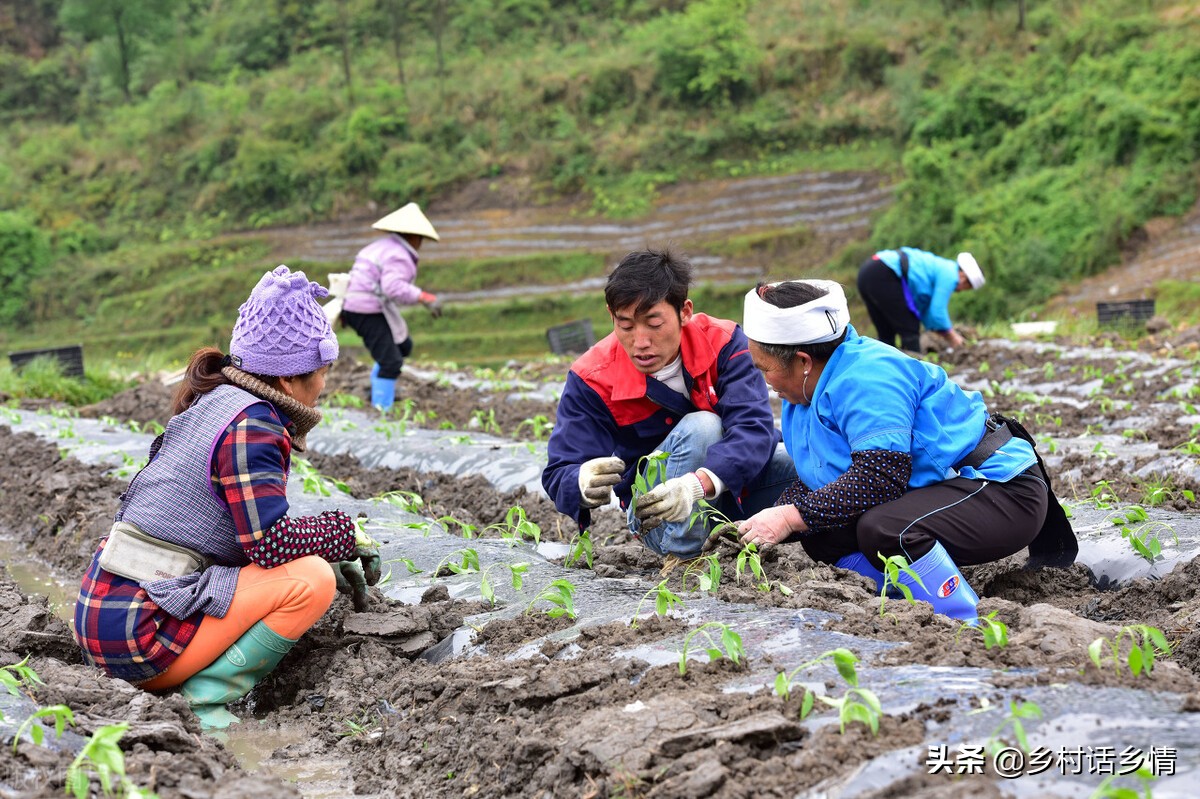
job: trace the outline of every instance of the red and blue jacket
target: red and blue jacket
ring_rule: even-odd
[[[766,469],[781,438],[770,407],[765,381],[749,355],[747,337],[736,323],[696,313],[682,329],[681,349],[687,398],[636,369],[613,333],[598,342],[572,365],[558,408],[555,427],[548,443],[548,464],[542,475],[543,486],[559,511],[574,518],[583,530],[590,524],[590,512],[580,507],[579,466],[592,458],[615,456],[623,460],[627,466],[623,481],[614,488],[622,506],[627,508],[639,459],[655,451],[683,416],[698,411],[715,412],[723,421],[724,437],[709,449],[703,466],[718,476],[734,497]]]

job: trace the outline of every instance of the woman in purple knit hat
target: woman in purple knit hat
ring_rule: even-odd
[[[264,275],[240,310],[227,356],[214,348],[201,348],[192,357],[174,401],[174,416],[151,446],[149,462],[124,491],[111,533],[103,539],[83,579],[75,613],[74,633],[88,663],[152,692],[179,687],[205,728],[220,728],[238,720],[223,705],[240,698],[277,665],[294,644],[329,608],[337,589],[353,595],[356,608],[365,607],[366,587],[379,579],[378,551],[357,545],[354,521],[339,509],[307,517],[289,517],[286,484],[293,450],[304,451],[306,434],[322,419],[314,405],[324,389],[327,370],[338,355],[338,342],[317,300],[328,292],[303,274],[280,266]]]

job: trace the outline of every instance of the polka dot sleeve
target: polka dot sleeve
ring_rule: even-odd
[[[341,510],[323,511],[320,515],[294,518],[287,515],[282,516],[251,545],[245,548],[248,556],[257,564],[265,568],[269,568],[286,563],[306,555],[318,555],[331,562],[351,559],[355,548],[355,533],[353,520]]]
[[[851,453],[851,467],[837,479],[814,491],[809,489],[798,480],[782,494],[776,505],[791,504],[798,508],[811,533],[849,527],[868,509],[897,499],[904,494],[912,472],[912,459],[908,453],[883,450],[865,450]]]

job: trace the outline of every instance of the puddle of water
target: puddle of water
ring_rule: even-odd
[[[245,717],[242,723],[233,725],[223,732],[219,737],[247,772],[263,771],[295,784],[306,799],[342,799],[353,794],[353,783],[347,771],[344,758],[319,758],[307,753],[302,757],[288,756],[285,751],[275,758],[276,753],[290,746],[306,747],[312,732],[302,728],[268,727]]]
[[[46,597],[52,613],[70,625],[73,621],[75,600],[78,594],[80,576],[72,581],[54,572],[49,565],[38,560],[14,541],[0,535],[0,564],[25,595]]]

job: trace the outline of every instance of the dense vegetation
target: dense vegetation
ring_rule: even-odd
[[[244,264],[267,253],[252,240],[214,237],[234,231],[368,213],[368,203],[427,202],[481,177],[521,184],[533,198],[583,196],[597,213],[628,217],[648,209],[657,186],[695,178],[789,171],[828,165],[886,170],[898,176],[896,201],[878,220],[872,235],[829,266],[838,276],[874,247],[913,243],[949,253],[971,248],[989,268],[989,290],[957,300],[959,311],[982,321],[1030,308],[1066,282],[1103,269],[1150,217],[1182,213],[1194,199],[1200,132],[1200,22],[1191,4],[1130,0],[1064,2],[981,0],[693,0],[35,0],[0,7],[0,277],[6,281],[0,342],[41,342],[84,333],[134,350],[179,353],[225,330],[247,287]],[[463,330],[462,348],[501,311],[474,312],[482,327]]]

